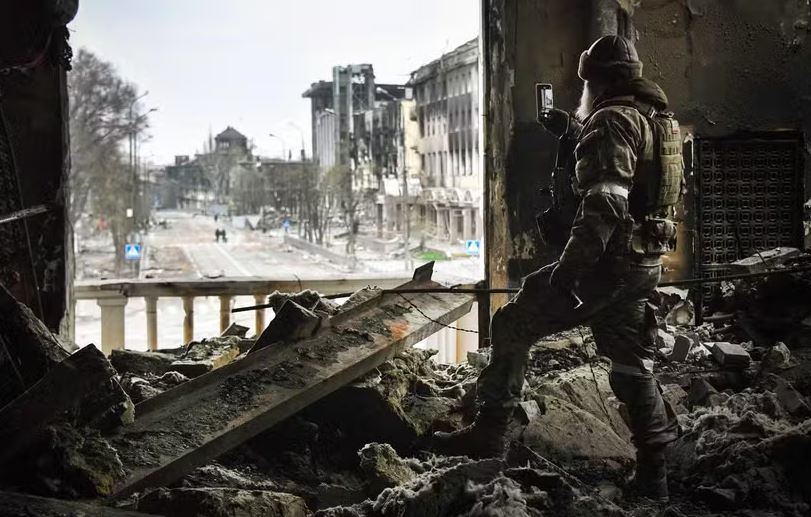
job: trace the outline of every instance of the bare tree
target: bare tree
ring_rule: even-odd
[[[115,247],[116,258],[115,273],[120,274],[124,262],[123,245],[130,226],[126,219],[126,211],[134,189],[133,172],[124,157],[123,145],[125,141],[148,127],[148,117],[140,112],[137,87],[121,78],[111,63],[102,60],[86,49],[80,49],[73,61],[73,68],[68,77],[69,109],[69,121],[71,134],[70,221],[74,226],[86,212],[90,202],[98,216],[105,219]]]

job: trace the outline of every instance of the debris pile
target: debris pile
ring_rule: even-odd
[[[722,295],[699,308],[690,292],[669,288],[658,292],[657,373],[664,397],[678,417],[683,433],[669,449],[670,508],[622,495],[635,461],[623,405],[615,398],[609,384],[610,363],[598,355],[589,329],[580,328],[545,338],[531,348],[524,392],[508,429],[509,450],[504,458],[480,460],[431,454],[430,434],[460,428],[475,416],[476,378],[489,361],[487,349],[469,353],[467,362],[456,365],[436,364],[432,352],[407,348],[409,331],[427,323],[422,315],[373,289],[362,290],[341,308],[313,293],[271,295],[280,317],[257,340],[245,338],[247,328],[232,326],[222,336],[159,352],[115,351],[108,360],[92,346],[71,354],[52,348],[57,339],[44,337],[44,348],[59,354],[0,410],[0,437],[13,446],[0,453],[1,489],[0,506],[85,511],[78,498],[114,504],[111,515],[245,515],[351,517],[369,516],[602,515],[612,516],[675,515],[808,515],[811,510],[811,351],[807,321],[811,315],[811,273],[788,273],[725,284]],[[450,322],[466,302],[426,296],[421,311]],[[802,253],[774,253],[762,257],[789,266],[807,260]],[[34,495],[62,498],[51,503]],[[377,357],[374,366],[356,366]],[[27,365],[20,359],[6,367]]]

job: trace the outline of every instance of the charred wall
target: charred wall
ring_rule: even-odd
[[[543,131],[535,121],[534,83],[551,81],[555,86],[556,102],[563,106],[574,106],[580,93],[577,75],[577,62],[583,41],[587,41],[588,25],[591,6],[587,0],[540,2],[529,0],[485,0],[485,43],[488,47],[485,63],[487,78],[486,176],[489,206],[486,221],[488,256],[488,273],[491,285],[500,286],[517,283],[521,277],[554,258],[540,243],[535,224],[535,214],[542,208],[543,198],[538,191],[549,182],[554,157],[556,140]]]
[[[599,35],[618,32],[635,37],[646,75],[660,83],[669,95],[673,111],[691,134],[706,138],[732,137],[783,131],[804,137],[805,184],[811,180],[811,89],[809,25],[809,3],[790,0],[763,2],[748,0],[645,0],[638,2],[611,0],[551,0],[547,2],[486,0],[490,12],[486,38],[489,80],[488,136],[488,178],[490,190],[490,211],[487,228],[490,280],[495,287],[518,282],[522,274],[555,258],[537,242],[534,215],[541,203],[537,189],[548,181],[555,143],[534,122],[533,84],[539,80],[554,84],[557,105],[571,110],[575,105],[582,86],[576,74],[578,55]]]
[[[0,245],[4,259],[0,271],[4,284],[39,316],[51,330],[69,332],[66,314],[69,284],[72,278],[68,259],[71,255],[70,232],[65,219],[66,183],[69,163],[65,71],[70,52],[66,42],[67,32],[65,25],[75,15],[76,0],[38,0],[29,2],[5,2],[0,10],[0,104],[5,124],[2,166],[0,170],[0,197],[3,214],[22,208],[45,204],[51,208],[48,213],[31,217],[22,222],[5,224],[0,229]]]

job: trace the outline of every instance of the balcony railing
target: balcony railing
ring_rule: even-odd
[[[221,333],[230,325],[232,300],[236,296],[253,296],[257,304],[265,303],[268,295],[275,291],[294,292],[311,289],[325,295],[352,292],[370,285],[385,288],[393,288],[410,280],[410,275],[399,277],[366,275],[362,277],[334,279],[276,279],[245,277],[191,280],[179,279],[80,282],[75,285],[75,299],[80,300],[95,300],[101,309],[101,348],[107,355],[114,349],[126,348],[125,333],[125,308],[130,298],[144,298],[146,307],[147,348],[154,351],[158,349],[158,315],[157,306],[159,298],[181,298],[184,314],[183,327],[183,338],[185,343],[192,341],[194,336],[194,300],[198,297],[219,297],[219,326]],[[263,331],[266,325],[264,309],[255,312],[255,331],[257,335]]]

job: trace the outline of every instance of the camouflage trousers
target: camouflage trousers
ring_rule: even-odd
[[[577,309],[574,297],[550,286],[548,280],[554,265],[547,266],[526,277],[517,296],[496,312],[491,323],[491,340],[492,352],[489,365],[482,371],[477,384],[478,403],[483,406],[513,406],[520,400],[530,347],[541,338],[586,323],[590,324],[599,353],[612,360],[610,383],[615,396],[627,406],[633,440],[637,447],[665,445],[677,437],[678,427],[672,412],[662,399],[661,390],[653,374],[653,363],[656,328],[654,309],[647,300],[659,281],[662,267],[631,264],[627,272],[619,277],[598,271],[581,279],[578,294],[583,303]]]

